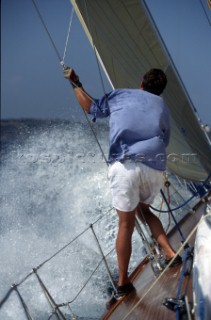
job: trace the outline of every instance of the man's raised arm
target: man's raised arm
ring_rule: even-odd
[[[70,67],[65,67],[64,72],[64,77],[68,79],[70,82],[72,86],[77,99],[82,108],[87,112],[89,112],[92,102],[93,99],[92,98],[84,89],[80,81],[78,76],[73,69],[69,68]]]

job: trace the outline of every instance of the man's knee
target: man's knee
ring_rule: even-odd
[[[124,212],[117,210],[119,218],[119,227],[126,228],[132,230],[133,230],[133,229],[135,225],[135,210],[130,212]]]
[[[139,204],[136,211],[137,215],[142,222],[145,223],[145,222],[147,218],[147,217],[151,212],[149,208],[149,205],[144,203],[139,203]]]

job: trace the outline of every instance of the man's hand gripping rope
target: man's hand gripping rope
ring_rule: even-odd
[[[80,83],[79,77],[75,72],[74,70],[69,67],[65,66],[64,65],[63,71],[64,69],[63,73],[64,71],[64,77],[69,80],[73,88],[73,89],[75,88],[79,88],[77,87],[81,88],[82,86],[81,81]]]

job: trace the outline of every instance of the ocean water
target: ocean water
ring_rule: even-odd
[[[52,314],[52,309],[34,272],[26,280],[22,281],[33,269],[38,267],[37,273],[57,304],[70,302],[70,308],[64,306],[60,309],[67,319],[72,319],[73,313],[81,320],[100,319],[105,310],[105,304],[108,298],[109,279],[90,225],[91,223],[106,257],[113,276],[117,274],[117,265],[114,247],[117,229],[117,217],[115,212],[112,208],[107,176],[107,167],[90,129],[86,124],[61,121],[20,120],[2,121],[1,132],[2,144],[0,177],[1,181],[0,198],[1,203],[0,226],[0,300],[4,297],[13,283],[19,284],[18,289],[26,304],[33,319],[41,320],[58,318]],[[26,319],[26,315],[15,290],[11,294],[0,310],[0,319],[8,320],[15,319],[22,320]],[[140,237],[134,231],[133,242],[133,253],[130,266],[131,271],[143,257],[145,253]],[[108,143],[108,127],[100,122],[95,128],[100,143],[106,155]],[[175,206],[190,195],[184,188],[182,196],[173,190],[174,197],[172,205]],[[164,226],[168,225],[168,219],[166,214],[162,219]],[[161,200],[159,195],[154,204],[159,205]],[[66,247],[53,257],[62,247]],[[75,241],[68,245],[67,244],[77,237]],[[176,186],[177,181],[172,177]]]

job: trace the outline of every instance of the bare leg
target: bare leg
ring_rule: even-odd
[[[142,203],[140,203],[138,207],[136,212],[140,220],[147,223],[151,231],[152,235],[158,243],[161,246],[166,257],[166,259],[170,259],[174,257],[175,256],[175,252],[170,243],[163,228],[161,221],[150,211],[149,206],[149,205]],[[144,215],[144,220],[143,218]]]
[[[124,212],[117,210],[117,211],[119,218],[119,228],[116,243],[116,249],[118,262],[119,272],[119,278],[118,285],[121,286],[126,284],[130,282],[128,275],[128,268],[131,254],[132,250],[132,245],[131,241],[134,228],[135,224],[135,215],[136,211],[135,210],[130,212]]]

